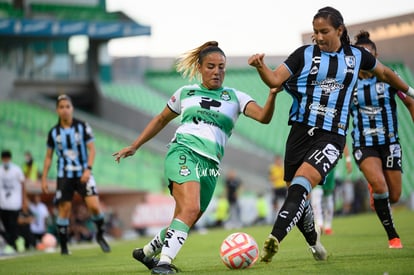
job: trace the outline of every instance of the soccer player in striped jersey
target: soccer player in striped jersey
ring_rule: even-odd
[[[353,126],[352,136],[353,140],[353,155],[360,169],[369,183],[374,208],[387,234],[389,242],[389,248],[402,248],[403,246],[394,225],[391,210],[390,203],[398,202],[401,194],[402,186],[402,150],[399,142],[398,129],[396,96],[398,96],[405,105],[409,111],[414,121],[414,100],[403,93],[384,82],[379,80],[376,76],[369,72],[364,72],[360,71],[358,85],[354,92],[352,108]],[[356,37],[355,45],[365,48],[369,52],[376,57],[378,55],[375,43],[369,37],[369,33],[365,31],[361,31]]]
[[[295,225],[300,229],[310,247],[311,252],[316,260],[326,260],[328,256],[327,252],[321,243],[313,221],[313,216],[309,202],[308,197],[313,187],[323,183],[324,179],[342,156],[343,149],[345,145],[352,95],[358,79],[359,70],[371,71],[377,78],[414,97],[414,89],[410,87],[390,69],[382,64],[372,55],[367,51],[358,47],[352,46],[341,13],[332,7],[324,7],[317,12],[313,19],[313,38],[314,44],[302,46],[292,53],[283,64],[272,70],[264,64],[264,54],[254,54],[249,59],[249,64],[255,67],[263,81],[270,87],[275,88],[283,86],[293,99],[289,120],[291,127],[286,146],[285,159],[285,180],[289,186],[287,198],[278,215],[270,235],[265,242],[261,257],[261,261],[270,262],[277,251],[280,243]]]
[[[165,160],[164,168],[165,175],[168,180],[171,193],[176,203],[174,214],[171,224],[156,235],[153,240],[142,249],[138,248],[133,251],[133,257],[152,270],[152,274],[173,274],[177,271],[171,263],[176,256],[186,240],[190,229],[202,215],[208,206],[213,195],[219,173],[219,164],[223,157],[226,143],[232,132],[238,117],[242,114],[262,123],[269,123],[272,119],[276,95],[281,89],[271,89],[264,107],[259,106],[249,95],[236,89],[222,86],[224,80],[226,67],[226,56],[215,41],[210,41],[184,54],[177,62],[177,71],[190,78],[201,75],[201,83],[181,87],[174,93],[161,113],[153,118],[134,142],[130,145],[113,154],[117,163],[122,158],[132,156],[146,142],[157,134],[173,119],[180,115],[181,122],[170,145]],[[153,257],[160,252],[159,261]]]
[[[104,237],[104,215],[101,209],[98,192],[94,178],[92,174],[92,168],[95,157],[95,149],[93,132],[89,124],[73,117],[74,108],[70,97],[66,95],[61,95],[57,98],[56,105],[56,110],[59,117],[59,122],[49,130],[47,141],[47,147],[43,169],[41,186],[44,193],[48,193],[47,177],[52,160],[54,151],[56,151],[57,158],[57,185],[55,197],[55,201],[58,207],[58,216],[56,222],[59,236],[62,255],[70,255],[67,245],[68,237],[68,229],[74,192],[76,191],[83,197],[88,209],[92,214],[92,218],[97,228],[96,240],[100,246],[103,252],[110,252],[110,248]]]

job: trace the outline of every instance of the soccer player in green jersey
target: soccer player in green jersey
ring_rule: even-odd
[[[177,270],[171,263],[176,256],[186,240],[190,229],[202,215],[208,206],[213,195],[219,173],[219,165],[224,153],[224,149],[234,127],[237,119],[241,113],[248,117],[265,124],[269,123],[272,118],[275,104],[276,94],[282,89],[271,89],[264,107],[259,106],[249,95],[236,89],[222,86],[224,80],[226,67],[226,56],[215,41],[209,41],[198,47],[183,54],[177,63],[177,71],[190,79],[201,76],[201,83],[181,87],[172,95],[164,109],[152,119],[142,132],[132,144],[113,154],[117,163],[123,158],[131,156],[145,143],[161,131],[171,120],[180,115],[182,120],[171,142],[165,158],[165,175],[169,182],[169,187],[176,204],[171,224],[156,235],[153,240],[142,248],[138,248],[133,251],[133,257],[141,262],[155,274],[175,274]],[[154,256],[160,253],[159,260]]]

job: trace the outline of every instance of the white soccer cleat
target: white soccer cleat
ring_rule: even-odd
[[[317,240],[315,245],[309,247],[310,250],[315,260],[320,261],[324,261],[328,259],[328,254],[326,250],[320,241],[320,231],[318,230],[316,230],[317,236]]]

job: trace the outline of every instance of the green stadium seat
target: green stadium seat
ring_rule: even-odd
[[[164,172],[158,165],[163,162],[163,156],[159,154],[155,154],[143,148],[132,158],[125,159],[118,166],[113,159],[112,153],[125,146],[125,141],[117,139],[98,130],[94,130],[96,148],[97,152],[94,168],[94,175],[99,186],[108,187],[121,187],[145,191],[160,191],[163,187],[158,175]],[[46,140],[48,131],[53,125],[57,123],[57,118],[55,112],[46,110],[26,103],[15,101],[0,101],[0,149],[9,148],[13,153],[13,161],[18,164],[22,164],[24,160],[24,151],[30,150],[35,158],[40,167],[46,151]],[[49,173],[49,179],[56,179],[56,169],[52,167]]]

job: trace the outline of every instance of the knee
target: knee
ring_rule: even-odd
[[[391,204],[396,203],[398,202],[400,197],[400,193],[392,193],[392,191],[389,195],[389,201]]]
[[[187,205],[186,207],[182,207],[181,209],[182,210],[178,212],[177,218],[179,218],[188,225],[192,225],[198,219],[200,211],[200,206],[198,205]]]

